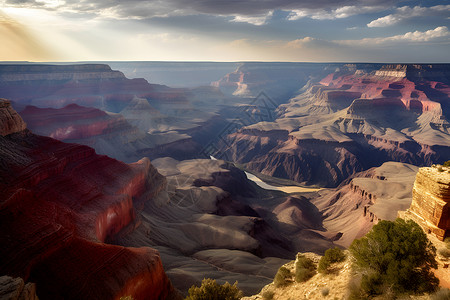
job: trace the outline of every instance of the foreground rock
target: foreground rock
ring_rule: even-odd
[[[450,168],[441,166],[432,166],[434,167],[420,168],[414,183],[413,194],[413,199],[410,208],[405,212],[400,214],[406,218],[410,218],[420,225],[426,231],[435,235],[439,240],[443,240],[450,235]]]
[[[14,278],[7,276],[0,276],[0,299],[11,300],[38,300],[36,293],[36,284],[30,283],[25,284],[21,278]]]
[[[243,297],[242,300],[253,300],[268,299],[263,295],[273,294],[273,299],[281,300],[296,299],[322,299],[326,298],[333,299],[346,299],[348,296],[348,287],[353,274],[351,267],[351,262],[347,254],[347,259],[343,262],[335,264],[332,269],[336,270],[331,274],[326,274],[318,273],[306,282],[298,283],[294,281],[290,281],[286,286],[276,287],[274,283],[267,284],[258,294],[250,297]],[[322,256],[312,253],[299,253],[312,260],[317,265],[321,257]],[[291,274],[295,274],[295,261],[291,261],[283,266],[290,270]]]
[[[53,139],[35,135],[21,125],[13,127],[0,136],[0,188],[2,192],[0,200],[0,255],[0,267],[2,273],[36,283],[37,293],[41,299],[115,299],[130,295],[137,299],[164,299],[174,292],[171,284],[164,272],[158,251],[150,248],[128,248],[106,244],[114,236],[132,223],[135,218],[136,209],[155,196],[164,186],[164,179],[147,159],[128,165],[105,156],[96,155],[93,149],[85,146],[63,143]],[[1,116],[13,115],[13,120],[0,119],[0,123],[19,124],[24,123],[17,114],[9,114],[12,110],[7,101],[1,101]]]

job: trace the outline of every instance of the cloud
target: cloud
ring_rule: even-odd
[[[243,22],[251,24],[258,26],[264,25],[272,16],[273,15],[273,11],[271,11],[267,13],[267,14],[259,16],[244,16],[240,15],[234,16],[234,18],[230,21],[233,22]]]
[[[416,43],[439,42],[450,43],[450,32],[446,26],[440,26],[433,29],[422,32],[420,31],[408,32],[404,34],[387,37],[379,38],[366,38],[358,40],[350,40],[334,41],[339,44],[352,45],[357,45],[370,47],[376,45],[385,45],[397,43],[412,42]]]
[[[347,18],[354,15],[370,13],[382,11],[386,10],[386,8],[382,6],[344,6],[332,10],[316,9],[308,9],[294,10],[288,15],[287,20],[296,20],[307,17],[312,19],[323,20],[327,20]]]
[[[281,43],[283,48],[290,49],[313,49],[330,48],[328,49],[347,47],[354,47],[353,50],[364,51],[363,48],[369,48],[379,46],[397,46],[402,43],[408,43],[412,42],[417,43],[440,42],[446,42],[450,43],[450,32],[446,26],[442,26],[434,29],[422,32],[420,31],[408,32],[404,34],[380,38],[366,38],[354,40],[327,40],[310,37],[306,37]]]
[[[354,1],[346,0],[305,0],[301,1],[283,0],[256,0],[234,1],[199,0],[131,0],[125,1],[119,0],[5,0],[0,0],[6,6],[36,8],[75,13],[93,13],[100,17],[142,19],[146,18],[204,14],[227,17],[234,17],[233,22],[246,22],[257,25],[263,24],[274,10],[293,11],[289,19],[301,18],[304,14],[308,14],[317,19],[342,18],[356,14],[374,11],[379,11],[381,7],[390,7],[401,0],[365,0],[359,1],[359,6],[348,5]]]
[[[397,8],[395,14],[391,14],[374,20],[367,24],[368,27],[385,27],[393,25],[398,23],[404,20],[416,17],[431,16],[441,16],[446,17],[450,12],[450,5],[436,5],[438,6],[427,7],[423,7],[419,6],[411,7],[405,6]]]

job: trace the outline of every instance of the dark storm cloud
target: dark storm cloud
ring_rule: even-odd
[[[158,16],[184,15],[207,14],[224,16],[229,15],[235,15],[248,16],[263,15],[275,10],[290,10],[313,9],[330,10],[346,6],[382,6],[389,7],[401,0],[364,0],[360,1],[338,0],[306,0],[302,1],[294,0],[249,0],[245,1],[237,0],[168,0],[164,1],[160,0],[103,0],[83,1],[68,0],[56,5],[53,2],[51,6],[45,4],[46,1],[24,0],[6,0],[9,5],[37,7],[46,7],[56,9],[86,12],[95,12],[101,14],[106,10],[111,14],[124,18],[129,17],[142,18]]]
[[[6,0],[6,4],[18,6],[25,6],[38,7],[42,7],[43,5],[43,3],[38,2],[34,0]]]

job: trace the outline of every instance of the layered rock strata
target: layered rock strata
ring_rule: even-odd
[[[112,70],[108,65],[96,64],[64,65],[29,65],[0,65],[0,84],[1,96],[15,102],[17,106],[24,105],[34,105],[40,107],[50,107],[59,108],[75,102],[82,105],[100,108],[110,111],[118,112],[122,109],[137,95],[145,95],[151,98],[157,93],[160,99],[169,89],[163,86],[150,84],[144,79],[127,79],[121,72]]]
[[[153,197],[165,186],[165,180],[146,158],[129,165],[105,156],[96,155],[93,149],[85,146],[60,142],[51,138],[34,135],[22,125],[12,126],[0,136],[0,245],[0,269],[4,274],[36,283],[37,293],[41,299],[118,299],[122,296],[131,296],[135,299],[164,299],[173,292],[170,282],[164,272],[158,251],[150,248],[130,248],[105,244],[126,228],[132,227],[135,220],[136,210]],[[0,124],[24,124],[19,115],[15,114],[7,101],[0,101],[0,116],[12,116],[10,120],[1,119]]]
[[[430,167],[420,168],[417,174],[413,189],[413,197],[411,207],[404,213],[404,217],[412,219],[420,225],[429,233],[433,233],[437,238],[441,240],[450,235],[450,168],[439,166],[437,167]]]

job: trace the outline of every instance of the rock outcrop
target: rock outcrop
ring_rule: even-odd
[[[136,211],[155,196],[165,186],[165,181],[147,159],[128,165],[106,156],[97,155],[93,149],[86,146],[65,143],[46,137],[34,135],[29,130],[19,126],[0,137],[0,239],[0,268],[4,274],[36,283],[37,293],[41,299],[115,299],[130,295],[135,299],[163,299],[173,292],[170,282],[165,274],[157,251],[149,248],[128,248],[106,244],[120,232],[134,226]],[[1,101],[0,116],[13,116],[14,123],[20,123],[18,114],[10,114],[12,109],[7,101]]]
[[[414,183],[412,203],[409,209],[405,212],[399,214],[406,218],[410,218],[420,225],[429,233],[433,233],[437,238],[441,240],[450,235],[450,168],[439,166],[437,167],[430,167],[420,168],[418,172]]]
[[[0,276],[0,299],[11,300],[38,300],[36,293],[36,284],[32,283],[27,283],[25,284],[22,278],[14,278],[7,276]]]
[[[275,299],[279,300],[300,299],[320,300],[325,298],[334,299],[344,299],[348,298],[349,292],[348,290],[351,279],[355,274],[351,267],[351,260],[346,250],[346,258],[343,262],[335,263],[333,267],[333,272],[329,274],[325,273],[315,273],[311,278],[304,282],[295,282],[296,266],[296,260],[301,256],[308,258],[317,266],[322,256],[310,252],[302,253],[298,253],[295,260],[289,262],[282,266],[289,270],[291,275],[286,280],[286,284],[278,286],[273,282],[263,287],[259,294],[248,297],[243,297],[242,300],[256,300]],[[271,298],[267,296],[272,294]]]
[[[23,120],[18,114],[11,106],[10,101],[0,98],[0,135],[4,136],[7,135],[24,130],[26,128],[26,124]]]

